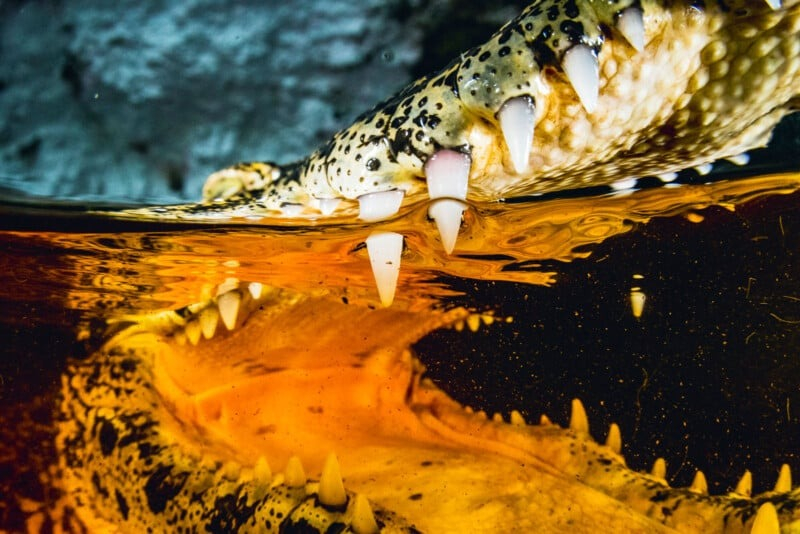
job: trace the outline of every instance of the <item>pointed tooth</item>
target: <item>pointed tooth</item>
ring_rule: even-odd
[[[294,487],[296,488],[305,486],[306,482],[306,476],[300,459],[296,456],[291,456],[288,461],[285,470],[285,483],[290,487]]]
[[[492,416],[492,421],[496,423],[503,423],[504,421],[502,416],[499,412],[495,412]]]
[[[772,10],[777,10],[781,8],[782,6],[782,1],[780,0],[766,0],[767,3]]]
[[[750,155],[746,153],[742,153],[737,155],[726,158],[729,162],[739,166],[744,166],[748,164],[750,160]]]
[[[630,7],[624,10],[617,21],[617,27],[620,32],[639,53],[644,49],[645,31],[643,16],[643,12],[640,8],[634,7]]]
[[[661,173],[657,175],[658,179],[662,181],[663,182],[668,183],[673,181],[678,177],[678,173],[676,172],[667,172],[665,173]]]
[[[588,418],[583,405],[579,399],[573,399],[571,407],[572,408],[570,420],[570,429],[579,434],[589,434],[589,425]]]
[[[780,469],[780,471],[773,491],[783,493],[791,491],[792,487],[792,479],[791,472],[790,468],[788,464],[783,464]]]
[[[324,215],[329,215],[333,213],[340,204],[342,199],[338,198],[321,198],[317,200],[317,205],[320,212]]]
[[[637,184],[638,178],[634,177],[628,177],[630,178],[621,179],[616,181],[611,184],[611,188],[615,191],[623,191],[636,189],[635,188]]]
[[[268,462],[264,456],[260,456],[256,462],[253,471],[253,476],[257,483],[264,485],[270,482],[272,478],[272,472]]]
[[[332,453],[326,458],[320,478],[318,494],[320,503],[326,506],[339,507],[345,505],[347,501],[347,497],[342,480],[339,463],[336,455]]]
[[[702,471],[698,470],[696,473],[692,483],[690,487],[689,486],[689,491],[699,494],[704,495],[708,495],[708,486],[706,478]]]
[[[355,534],[374,534],[380,531],[367,498],[360,494],[356,494],[353,500],[351,524],[351,527]]]
[[[241,475],[241,466],[238,462],[232,461],[227,461],[222,467],[221,473],[224,478],[230,481],[234,481],[238,480]]]
[[[221,295],[217,299],[217,306],[223,322],[228,330],[232,330],[235,326],[240,305],[241,297],[238,291],[230,291]]]
[[[253,282],[248,285],[248,290],[254,300],[258,300],[261,298],[263,291],[263,285],[259,282]]]
[[[512,410],[510,414],[510,421],[511,425],[516,426],[525,426],[526,422],[524,418],[520,412],[516,410]]]
[[[746,470],[734,489],[733,493],[746,497],[750,497],[752,493],[752,475],[750,471]]]
[[[466,319],[466,323],[468,327],[471,332],[476,333],[479,329],[481,324],[480,317],[476,314],[470,314]]]
[[[365,194],[358,197],[359,205],[359,218],[369,222],[381,220],[388,218],[396,214],[399,210],[404,196],[404,192],[400,190],[392,190]]]
[[[185,332],[188,339],[192,345],[197,345],[201,336],[201,326],[197,320],[191,320],[186,324],[185,328]]]
[[[599,64],[596,54],[587,45],[575,45],[564,54],[563,63],[563,69],[586,111],[591,114],[595,109],[597,104],[599,88]]]
[[[656,478],[666,481],[666,463],[664,458],[658,457],[655,461],[651,470],[651,475]]]
[[[611,449],[615,453],[620,455],[622,447],[622,442],[620,428],[615,422],[610,425],[609,431],[606,442],[606,446]]]
[[[552,425],[552,421],[550,419],[546,414],[541,414],[539,424],[543,426],[545,426]]]
[[[443,199],[437,201],[429,207],[429,216],[435,220],[442,242],[443,247],[448,255],[453,252],[459,233],[463,212],[465,211],[466,205],[458,201],[447,199]]]
[[[382,305],[387,308],[393,301],[400,269],[401,256],[403,247],[403,235],[393,232],[373,232],[366,240],[367,249],[373,273]]]
[[[780,534],[781,530],[780,523],[777,510],[772,502],[765,502],[757,510],[750,532],[752,534]]]
[[[216,307],[212,306],[208,306],[201,311],[199,317],[199,322],[203,336],[207,339],[211,339],[215,333],[219,318],[219,313]]]
[[[706,163],[695,166],[694,169],[699,175],[704,176],[709,174],[713,169],[713,164],[711,163]]]
[[[507,100],[500,109],[497,116],[515,171],[519,174],[525,173],[528,169],[529,159],[533,138],[535,123],[535,106],[533,100],[530,96],[519,96]]]
[[[280,210],[283,215],[289,217],[295,217],[300,215],[304,210],[304,205],[297,203],[285,203],[280,206]]]
[[[424,167],[427,182],[429,197],[433,199],[443,198],[466,199],[471,161],[469,156],[452,150],[441,149],[430,157]]]

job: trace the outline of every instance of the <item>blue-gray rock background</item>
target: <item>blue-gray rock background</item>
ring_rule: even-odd
[[[495,28],[520,10],[525,1],[463,3],[455,0],[261,1],[188,0],[184,1],[0,1],[0,190],[59,198],[156,203],[196,200],[208,173],[237,161],[256,160],[291,161],[306,155],[338,129],[421,74],[443,66],[451,57],[488,37]],[[800,142],[800,120],[780,134]]]
[[[157,1],[0,2],[0,186],[29,194],[65,198],[165,203],[197,199],[205,177],[216,169],[243,160],[291,161],[307,154],[331,134],[429,68],[440,67],[461,48],[475,44],[517,11],[518,7],[489,8],[478,5],[458,10],[447,1],[402,0],[316,1],[311,0],[227,2],[223,0]]]

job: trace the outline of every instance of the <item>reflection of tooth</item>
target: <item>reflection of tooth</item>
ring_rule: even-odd
[[[403,245],[403,235],[393,232],[374,232],[366,240],[367,249],[382,305],[386,307],[390,306],[393,301],[400,269],[400,264]]]
[[[200,312],[199,321],[203,336],[207,339],[211,339],[215,332],[218,323],[219,313],[215,306],[210,306],[205,308]]]
[[[228,330],[232,330],[235,326],[241,298],[238,291],[228,291],[230,292],[220,295],[217,299],[217,306],[223,322]]]
[[[606,442],[606,446],[616,453],[620,455],[622,447],[622,442],[620,428],[615,422],[610,425],[609,431]]]
[[[185,327],[186,336],[192,345],[196,345],[199,341],[201,334],[201,327],[198,321],[192,320],[187,323]]]
[[[399,211],[405,192],[398,190],[364,194],[358,197],[359,203],[359,218],[365,221],[375,221],[385,219],[395,214]]]
[[[253,282],[248,285],[248,290],[254,300],[259,300],[263,292],[263,285],[259,282]]]
[[[583,405],[579,399],[572,399],[572,408],[569,426],[572,431],[579,434],[589,434],[589,427],[588,418]]]
[[[752,527],[750,531],[751,534],[780,534],[781,530],[780,523],[777,510],[772,502],[764,502],[758,509],[752,524]]]
[[[300,459],[296,455],[289,458],[284,472],[285,482],[287,486],[296,488],[303,487],[306,483],[306,476]]]
[[[655,461],[652,467],[651,471],[651,475],[656,478],[665,481],[666,479],[666,463],[664,458],[659,457]]]
[[[750,471],[746,470],[742,477],[738,482],[733,492],[736,494],[746,497],[750,498],[752,491],[752,475]]]
[[[470,166],[471,161],[469,156],[447,149],[439,151],[429,158],[425,168],[429,197],[433,199],[444,199],[432,204],[429,209],[429,216],[435,220],[441,236],[444,248],[449,255],[454,248],[465,205],[453,199],[466,199]]]
[[[708,492],[708,486],[707,481],[703,472],[699,470],[696,473],[692,483],[688,490],[692,492],[703,495],[706,495]]]
[[[357,494],[354,499],[352,510],[352,514],[351,527],[356,534],[373,534],[379,532],[379,528],[376,521],[367,498],[360,494]]]
[[[508,99],[503,105],[498,113],[498,120],[515,169],[518,174],[524,173],[528,169],[529,158],[533,137],[535,121],[535,107],[532,98],[527,95]]]
[[[617,27],[622,34],[637,51],[641,52],[644,47],[645,31],[643,17],[643,13],[641,9],[636,7],[630,7],[624,10],[617,21]]]
[[[584,45],[575,45],[564,54],[563,63],[563,69],[587,112],[592,113],[595,109],[597,103],[599,87],[599,66],[597,57],[591,49]]]
[[[791,491],[792,487],[792,481],[791,472],[790,468],[788,464],[783,464],[780,469],[779,475],[774,488],[774,492],[787,492]]]
[[[318,494],[320,503],[325,506],[343,506],[346,502],[347,498],[344,487],[337,458],[332,452],[326,459],[320,477]]]
[[[318,198],[318,207],[321,213],[325,215],[329,215],[334,212],[341,202],[341,198]]]

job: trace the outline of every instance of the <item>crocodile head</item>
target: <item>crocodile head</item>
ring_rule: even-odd
[[[466,52],[441,72],[421,79],[367,113],[304,161],[284,166],[267,163],[240,164],[210,176],[201,204],[130,211],[129,217],[285,220],[284,225],[341,223],[351,216],[374,231],[363,237],[384,308],[343,302],[337,294],[305,287],[301,292],[276,285],[225,283],[209,298],[173,312],[127,318],[132,323],[91,358],[75,362],[63,378],[58,441],[64,485],[83,524],[97,529],[120,523],[133,531],[189,527],[219,531],[393,531],[604,530],[643,532],[748,530],[770,532],[796,527],[797,496],[785,470],[773,491],[751,500],[748,476],[730,496],[707,496],[701,475],[689,489],[669,489],[660,466],[647,476],[624,467],[619,429],[612,425],[603,446],[591,439],[583,406],[575,400],[568,430],[543,421],[529,426],[518,413],[490,418],[462,407],[429,380],[408,346],[430,330],[493,319],[461,309],[393,300],[405,235],[390,226],[393,215],[428,201],[446,252],[456,251],[462,217],[471,204],[590,186],[629,187],[635,178],[654,175],[668,181],[676,171],[739,155],[765,143],[773,126],[797,104],[800,87],[800,3],[793,0],[777,5],[742,0],[734,3],[634,2],[537,2],[503,27],[486,44]]]

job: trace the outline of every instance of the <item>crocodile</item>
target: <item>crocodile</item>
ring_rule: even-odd
[[[57,418],[58,483],[64,491],[60,511],[73,513],[59,524],[92,531],[459,532],[463,531],[788,532],[800,530],[800,490],[792,487],[790,468],[784,465],[773,490],[754,497],[748,473],[728,495],[710,495],[702,472],[687,489],[668,486],[662,461],[649,473],[638,473],[625,466],[620,429],[612,424],[602,445],[592,438],[583,404],[574,399],[568,429],[545,418],[531,425],[518,412],[490,417],[462,406],[429,379],[409,346],[431,330],[495,319],[465,309],[398,305],[394,298],[404,243],[402,233],[377,229],[364,240],[382,306],[353,305],[319,290],[298,291],[262,283],[229,280],[204,299],[173,311],[116,318],[121,330],[91,357],[74,360],[63,376]],[[671,181],[677,171],[691,166],[704,173],[711,162],[724,158],[743,163],[746,151],[766,144],[774,126],[800,104],[800,0],[681,1],[625,0],[613,2],[543,0],[530,5],[483,44],[464,53],[438,73],[423,77],[365,114],[304,160],[284,166],[269,162],[242,163],[214,173],[207,179],[201,203],[130,210],[126,216],[153,219],[238,219],[326,225],[353,219],[376,226],[424,202],[447,254],[456,252],[462,220],[470,205],[595,186],[625,190],[645,175]],[[31,511],[28,527],[42,526],[44,511]]]

